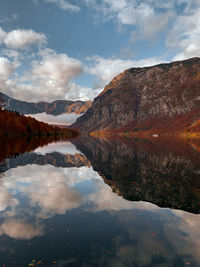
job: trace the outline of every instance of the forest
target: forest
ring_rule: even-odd
[[[64,128],[60,128],[56,126],[52,126],[46,123],[40,122],[33,118],[22,115],[20,113],[11,111],[3,110],[0,108],[0,139],[16,137],[39,136],[37,137],[44,136],[56,136],[60,138],[61,137],[65,138],[77,136],[78,132],[76,131]]]

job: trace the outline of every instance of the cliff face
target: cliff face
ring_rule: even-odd
[[[134,68],[127,70],[120,74],[110,82],[99,96],[95,98],[91,106],[84,115],[79,118],[72,126],[88,132],[99,130],[133,131],[153,129],[173,128],[177,129],[191,126],[194,123],[200,118],[200,58],[194,58],[188,60],[170,63],[171,64],[162,64],[151,67],[141,68]]]
[[[59,115],[63,113],[68,113],[66,114],[73,113],[80,114],[84,113],[88,109],[91,104],[91,101],[73,101],[61,100],[57,100],[51,103],[44,102],[32,103],[27,102],[13,99],[4,94],[0,92],[0,106],[5,109],[13,111],[16,111],[22,114],[35,114],[44,112],[48,114],[57,115]]]
[[[145,140],[135,141],[129,138],[109,139],[100,139],[92,138],[88,136],[79,141],[75,139],[71,141],[76,144],[78,150],[82,151],[90,161],[94,170],[98,172],[107,184],[119,195],[128,200],[137,201],[147,201],[155,204],[161,207],[166,207],[184,210],[195,213],[200,213],[200,183],[199,179],[200,169],[199,164],[200,156],[199,152],[193,148],[198,148],[200,144],[189,144],[185,143],[180,140],[171,140],[167,139],[163,140]]]

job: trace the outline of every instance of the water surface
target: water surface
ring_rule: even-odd
[[[176,140],[137,140],[126,138],[98,139],[89,137],[82,137],[70,141],[54,142],[42,147],[30,146],[27,152],[18,150],[14,157],[6,151],[6,145],[4,143],[5,159],[1,151],[0,176],[0,264],[7,267],[20,266],[117,266],[200,266],[200,159],[198,143]]]

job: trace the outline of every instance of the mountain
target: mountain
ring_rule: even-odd
[[[151,67],[137,68],[133,68],[126,70],[113,79],[105,88],[94,100],[92,104],[85,114],[79,118],[71,127],[79,129],[86,132],[103,131],[128,132],[149,131],[155,130],[164,132],[169,131],[180,131],[180,129],[185,129],[188,131],[200,131],[200,125],[199,121],[200,117],[200,58],[194,58],[186,60],[174,62],[167,64],[161,64]]]
[[[27,102],[14,99],[0,92],[0,106],[4,109],[14,111],[16,111],[22,114],[33,114],[42,113],[44,112],[48,114],[55,115],[59,115],[63,113],[68,113],[66,114],[73,113],[80,114],[84,113],[88,109],[91,104],[91,101],[75,101],[61,100],[57,100],[51,103],[43,102],[34,103],[32,102]]]
[[[200,214],[200,183],[199,179],[200,171],[200,149],[199,151],[200,144],[199,139],[197,144],[183,142],[181,138],[148,139],[136,139],[124,137],[100,138],[95,138],[88,136],[81,136],[81,139],[73,139],[72,141],[76,146],[78,150],[85,154],[85,155],[91,163],[93,169],[98,172],[103,179],[105,183],[109,185],[113,191],[127,200],[134,201],[148,201],[161,207],[179,209],[194,213]]]

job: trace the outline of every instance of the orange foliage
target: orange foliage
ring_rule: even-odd
[[[37,121],[36,119],[22,115],[17,112],[13,112],[0,109],[0,138],[22,136],[48,136],[52,135],[56,136],[71,137],[76,135],[79,134],[75,131],[67,129],[61,129],[57,127],[54,127],[45,123]]]

